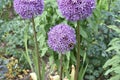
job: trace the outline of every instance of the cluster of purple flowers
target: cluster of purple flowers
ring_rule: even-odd
[[[67,20],[74,21],[81,20],[88,17],[88,16],[92,14],[92,12],[95,7],[95,0],[57,0],[58,3],[58,7],[62,14]]]
[[[14,8],[17,14],[18,13],[22,18],[27,19],[29,19],[40,14],[42,14],[42,13],[44,9],[44,1],[42,0],[14,0]]]
[[[75,43],[76,45],[76,39],[75,30],[71,27],[67,25],[63,24],[58,24],[60,25],[57,25],[50,29],[50,31],[48,33],[48,43],[49,47],[55,51],[58,51],[56,52],[64,54],[65,52],[71,50],[69,49],[73,49],[74,45]]]
[[[60,52],[58,53],[63,53],[72,49],[73,49],[73,48],[76,43],[76,39],[75,30],[69,26],[64,24],[60,24],[58,25],[57,25],[51,29],[50,30],[48,33],[48,43],[49,47],[55,51]],[[64,17],[68,20],[75,21],[83,19],[87,17],[92,14],[92,12],[95,7],[95,0],[57,0],[58,4],[58,7]],[[27,19],[29,19],[40,14],[42,14],[42,13],[44,9],[44,0],[14,0],[14,8],[17,14],[18,13],[22,18]]]

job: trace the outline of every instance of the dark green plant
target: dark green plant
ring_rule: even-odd
[[[108,61],[104,64],[103,68],[108,70],[105,72],[105,75],[111,75],[110,79],[108,80],[119,80],[120,78],[120,63],[119,65],[120,61],[120,46],[119,48],[120,42],[120,37],[119,39],[120,35],[120,31],[119,27],[114,25],[111,25],[109,26],[108,27],[114,30],[118,33],[119,37],[117,38],[112,39],[110,43],[109,44],[110,47],[105,51],[109,52],[114,51],[114,55],[115,54],[112,58],[107,60]]]

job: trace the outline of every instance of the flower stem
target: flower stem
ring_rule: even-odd
[[[61,53],[60,56],[60,80],[62,80],[62,70],[63,68],[62,63],[62,59],[63,55]]]
[[[80,25],[79,21],[77,21],[77,25],[76,29],[77,37],[76,35],[77,39],[77,55],[76,53],[77,59],[77,63],[76,61],[77,65],[76,63],[76,68],[74,80],[78,80],[79,71],[80,63]]]
[[[108,0],[108,11],[110,11],[110,7],[112,2],[112,0]]]
[[[38,80],[41,80],[41,76],[40,63],[41,58],[40,60],[39,58],[39,53],[38,48],[37,37],[37,33],[36,32],[34,19],[32,16],[32,20],[33,28],[34,36],[35,48],[37,61],[38,65],[37,63],[38,67],[37,65],[38,70],[37,68],[38,71],[37,76],[38,76]]]

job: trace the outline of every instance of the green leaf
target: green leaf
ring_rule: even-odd
[[[120,54],[120,47],[118,47],[120,44],[120,38],[115,38],[112,40],[111,41],[109,44],[109,46],[112,46],[110,47],[106,50],[108,52],[112,50],[116,51],[116,54]]]
[[[81,26],[80,28],[80,33],[83,38],[87,39],[88,37],[87,33],[85,31]]]
[[[45,47],[41,49],[42,53],[40,53],[41,55],[41,57],[43,57],[47,51],[48,49],[49,48]]]
[[[107,27],[116,31],[116,32],[120,34],[120,28],[114,25],[110,25]]]
[[[68,62],[70,59],[70,52],[67,52],[66,55]]]
[[[109,80],[120,80],[120,74],[118,75],[116,75],[110,78]]]
[[[113,58],[108,60],[104,65],[103,68],[106,68],[111,65],[114,66],[114,65],[119,63],[120,61],[120,56],[116,55],[114,56],[113,57]]]

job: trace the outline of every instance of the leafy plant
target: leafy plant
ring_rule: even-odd
[[[103,68],[106,69],[107,67],[107,72],[106,70],[105,75],[111,75],[110,79],[108,80],[120,80],[120,46],[119,48],[120,42],[120,28],[114,25],[110,25],[112,26],[107,26],[110,28],[114,30],[118,33],[119,37],[117,38],[112,39],[110,43],[109,44],[110,47],[105,51],[109,52],[114,51],[114,55],[115,54],[111,59],[107,60],[108,61],[104,64]]]
[[[8,70],[6,65],[7,65],[9,61],[7,59],[3,58],[0,56],[0,79],[2,79],[0,80],[5,79],[5,74]]]
[[[83,59],[84,57],[84,61],[81,60],[80,77],[81,75],[83,76],[79,78],[83,78],[86,80],[94,80],[99,79],[103,80],[104,76],[103,77],[104,70],[102,69],[102,65],[104,64],[106,60],[111,58],[114,54],[116,56],[115,52],[116,53],[119,53],[119,47],[117,47],[119,42],[119,36],[117,32],[112,30],[112,29],[107,27],[108,25],[114,25],[119,26],[120,24],[120,7],[119,9],[120,0],[96,0],[96,8],[93,15],[85,20],[81,21],[80,25],[81,25],[80,29],[81,33],[80,32],[81,42],[81,47],[80,47],[82,52],[80,52],[81,54],[81,59]],[[9,56],[14,56],[19,59],[19,63],[21,68],[29,68],[34,69],[32,57],[34,45],[32,32],[32,25],[27,19],[26,21],[22,20],[21,19],[20,17],[16,16],[13,10],[12,4],[13,0],[0,0],[0,46],[3,42],[6,45],[2,48],[0,47],[0,54],[3,54]],[[60,23],[64,23],[69,25],[75,28],[76,24],[77,23],[69,22],[62,17],[61,14],[58,9],[57,5],[56,0],[44,0],[45,4],[45,8],[43,13],[42,15],[35,18],[35,22],[37,30],[37,36],[40,49],[39,50],[44,61],[49,61],[50,68],[54,67],[54,65],[58,65],[55,67],[59,67],[58,61],[59,63],[59,55],[55,52],[48,48],[46,43],[47,37],[47,33],[51,27],[55,25]],[[76,60],[75,49],[73,49],[73,50],[67,53],[64,57],[63,66],[64,64],[63,72],[64,76],[70,77],[69,73],[71,72],[71,68],[70,70],[71,65],[75,65]],[[108,75],[116,75],[116,74],[113,69],[113,71],[109,72]],[[50,74],[54,73],[54,69],[50,69]],[[112,38],[112,44],[110,44],[110,47],[108,45],[111,40]],[[104,51],[109,47],[110,51]],[[118,59],[118,56],[112,59]],[[46,64],[46,62],[42,70],[46,69],[44,68]],[[120,65],[117,62],[116,65]],[[115,26],[113,26],[115,30]],[[117,27],[116,30],[118,30]],[[44,71],[43,71],[41,72],[46,72]]]

